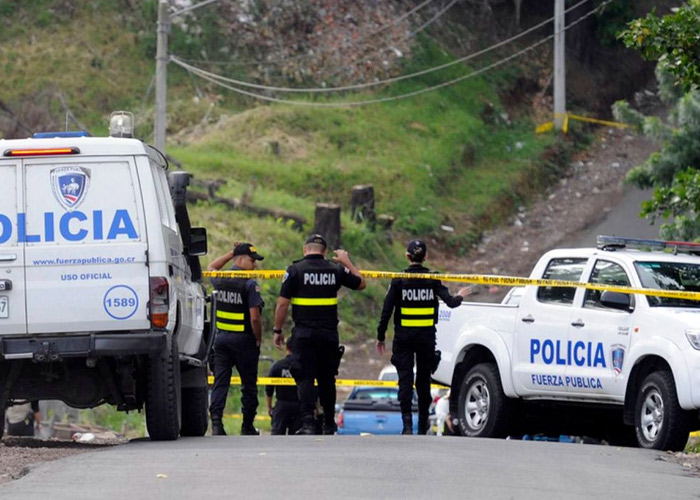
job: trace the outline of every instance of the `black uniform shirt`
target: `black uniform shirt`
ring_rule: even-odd
[[[260,289],[257,283],[254,279],[247,279],[245,286],[248,308],[258,307],[262,307],[264,304],[260,293]],[[215,289],[221,289],[225,287],[226,283],[238,278],[211,278],[211,282]],[[242,270],[239,266],[233,265],[231,270]]]
[[[325,286],[333,287],[332,295],[337,298],[337,291],[342,285],[351,289],[358,289],[362,282],[362,278],[351,273],[349,269],[344,266],[326,260],[322,254],[310,254],[288,267],[280,291],[279,296],[292,300],[306,287],[315,286],[311,284],[304,284],[302,274],[297,266],[299,264],[308,268],[315,268],[319,271],[333,269],[335,277],[333,283]],[[319,330],[336,331],[338,322],[337,313],[337,306],[319,306],[314,313],[297,314],[293,313],[295,327],[298,331],[307,330]],[[332,314],[325,311],[333,311]]]
[[[267,385],[265,389],[267,396],[272,397],[276,387],[277,391],[277,399],[281,401],[286,401],[297,402],[298,398],[297,387],[293,385]],[[290,371],[291,361],[291,355],[288,356],[274,363],[271,368],[268,375],[269,377],[278,378],[280,377],[293,379]]]
[[[400,302],[402,285],[401,279],[393,279],[385,297],[384,303],[379,324],[377,328],[377,339],[382,343],[385,339],[385,334],[388,327],[389,321],[396,306]],[[452,308],[456,307],[462,303],[463,297],[459,295],[455,296],[451,295],[447,287],[438,280],[434,280],[434,287],[435,294],[443,300],[448,307]],[[404,272],[409,273],[428,273],[432,272],[421,264],[415,263],[409,266]],[[435,331],[434,325],[431,330]]]

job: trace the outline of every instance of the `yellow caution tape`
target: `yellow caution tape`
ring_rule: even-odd
[[[236,419],[242,419],[243,417],[241,413],[226,413],[222,416],[225,418]],[[257,421],[270,421],[271,419],[270,415],[256,414],[255,419]]]
[[[639,294],[649,296],[683,299],[700,301],[700,292],[634,288],[626,286],[616,286],[601,284],[586,283],[574,281],[524,278],[517,277],[464,274],[444,274],[371,271],[364,270],[360,271],[365,278],[392,279],[432,279],[450,282],[478,284],[497,286],[577,287],[593,290],[618,292],[628,294]],[[202,274],[209,277],[250,278],[271,279],[284,277],[285,271],[273,270],[259,270],[257,271],[228,271],[206,272]]]
[[[376,380],[339,379],[336,379],[336,386],[354,387],[358,386],[377,387],[398,387],[398,381]],[[272,385],[295,386],[296,382],[293,378],[279,377],[257,377],[257,385]],[[241,378],[237,376],[232,376],[230,381],[232,385],[241,385]],[[438,384],[430,384],[434,388],[446,388],[448,387]],[[211,385],[214,381],[214,377],[209,375],[208,382]]]
[[[568,133],[569,121],[572,120],[619,128],[630,128],[631,125],[623,123],[587,117],[570,113],[554,113],[554,118],[563,118],[562,129],[563,133]],[[554,129],[554,122],[547,122],[540,125],[535,129],[537,134],[548,132]]]

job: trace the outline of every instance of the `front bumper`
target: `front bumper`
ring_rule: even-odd
[[[165,331],[156,331],[139,333],[114,333],[79,335],[67,335],[43,337],[6,337],[0,338],[0,359],[8,360],[21,359],[30,359],[37,362],[51,362],[69,358],[83,358],[113,356],[123,356],[153,354],[163,351],[167,345],[167,335]]]

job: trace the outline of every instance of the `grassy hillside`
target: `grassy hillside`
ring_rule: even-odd
[[[312,229],[316,202],[334,202],[342,205],[343,245],[361,269],[394,270],[404,268],[403,247],[409,237],[422,237],[445,252],[463,256],[484,228],[502,221],[536,189],[548,181],[559,166],[543,153],[554,144],[552,137],[535,137],[533,124],[527,118],[512,122],[502,117],[499,93],[518,71],[511,67],[410,99],[364,107],[323,109],[289,105],[267,105],[242,99],[187,75],[172,64],[169,71],[168,105],[169,137],[167,151],[200,181],[225,179],[217,194],[230,198],[246,197],[254,206],[281,209],[303,216],[309,221],[302,231],[271,217],[257,217],[213,203],[199,202],[191,210],[192,223],[208,228],[210,252],[204,263],[228,250],[236,239],[253,241],[266,256],[263,269],[281,269],[300,256],[303,239]],[[63,128],[66,107],[96,135],[105,135],[110,111],[127,108],[137,114],[139,136],[149,140],[152,128],[153,96],[149,90],[154,72],[155,2],[96,0],[75,3],[61,0],[0,0],[0,98],[22,124],[16,131]],[[341,303],[341,338],[345,343],[373,338],[386,282],[372,282],[365,292],[345,294]],[[358,183],[374,185],[377,212],[395,216],[393,240],[349,219],[350,188]],[[321,98],[325,101],[395,96],[425,88],[465,74],[469,69],[461,65],[361,95]],[[411,58],[401,70],[406,74],[454,59],[427,35],[415,41]],[[266,333],[270,329],[279,282],[261,281],[266,307],[263,317]],[[199,42],[174,29],[171,42],[179,54],[197,55]],[[131,416],[129,426],[140,427],[140,416]],[[262,354],[272,354],[271,342],[266,341]],[[470,271],[467,262],[452,271]],[[110,409],[100,422],[115,418]],[[10,131],[13,123],[5,112],[5,123]],[[113,426],[118,429],[124,417],[118,417]],[[123,6],[136,5],[135,11]]]
[[[245,195],[255,206],[282,209],[299,214],[309,221],[302,233],[275,219],[255,217],[206,202],[193,207],[192,220],[209,228],[212,257],[226,251],[234,240],[251,239],[267,254],[266,269],[282,268],[299,255],[304,234],[312,231],[315,202],[337,202],[343,207],[343,244],[362,268],[401,269],[404,240],[414,236],[427,238],[451,252],[462,256],[484,228],[500,221],[542,181],[541,155],[552,139],[535,137],[528,119],[513,123],[500,117],[499,88],[517,72],[511,67],[413,98],[364,107],[323,109],[288,105],[269,105],[246,101],[185,74],[172,64],[169,73],[169,152],[200,180],[225,179],[218,195],[235,198]],[[136,111],[141,135],[148,139],[152,121],[152,93],[148,92],[153,73],[155,2],[127,3],[137,10],[122,9],[117,1],[93,0],[76,5],[66,1],[35,0],[30,7],[22,1],[0,2],[0,65],[4,70],[0,97],[29,127],[61,127],[65,110],[56,96],[59,92],[70,110],[96,134],[104,134],[107,115],[116,108]],[[344,339],[372,335],[386,283],[373,283],[365,294],[349,294],[342,307]],[[395,216],[394,243],[349,219],[350,188],[357,184],[374,184],[378,212]],[[394,96],[425,88],[465,74],[469,69],[458,65],[442,71],[407,80],[369,94],[320,98],[327,102]],[[417,38],[403,73],[410,73],[454,59],[428,36]],[[196,53],[197,46],[212,40],[194,41],[174,27],[171,39],[174,52]],[[278,283],[264,283],[266,303],[272,310]],[[186,131],[207,113],[209,124]]]

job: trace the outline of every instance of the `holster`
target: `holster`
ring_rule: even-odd
[[[435,373],[440,363],[441,359],[441,351],[436,349],[434,352],[433,359],[433,363],[431,369],[431,373]]]

